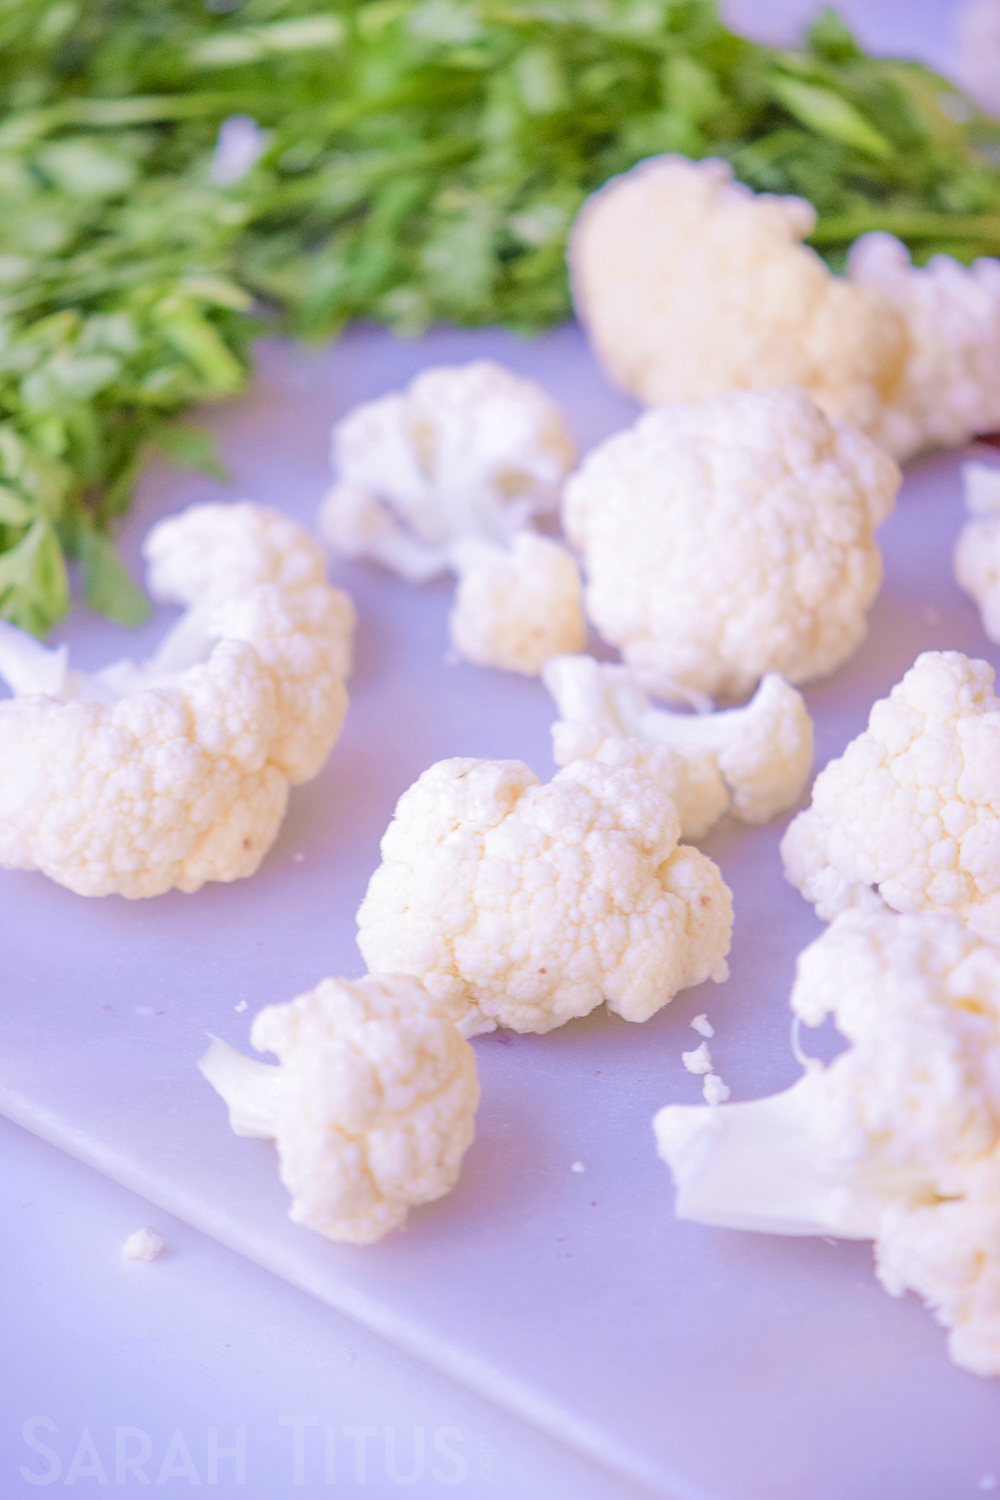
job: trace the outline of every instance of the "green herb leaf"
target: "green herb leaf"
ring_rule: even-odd
[[[152,612],[149,601],[130,578],[117,554],[111,537],[106,533],[87,527],[81,531],[79,539],[79,555],[84,571],[86,603],[93,609],[103,614],[115,623],[127,626],[136,626],[144,622]]]

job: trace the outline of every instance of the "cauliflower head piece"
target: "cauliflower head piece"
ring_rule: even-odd
[[[790,1004],[798,1019],[814,1027],[830,1015],[850,1045],[826,1067],[812,1059],[803,1078],[782,1095],[710,1109],[668,1105],[654,1119],[659,1151],[676,1178],[678,1216],[722,1226],[790,1234],[821,1234],[874,1239],[877,1275],[892,1294],[916,1290],[949,1331],[949,1352],[956,1363],[983,1376],[1000,1373],[1000,950],[949,916],[914,912],[899,916],[884,909],[879,912],[846,911],[799,958]]]
[[[356,407],[332,429],[332,460],[339,480],[324,501],[319,514],[320,533],[334,550],[347,557],[371,557],[412,582],[422,582],[452,568],[451,545],[470,536],[505,544],[537,514],[555,509],[562,480],[575,461],[575,447],[558,406],[536,382],[516,375],[490,360],[479,360],[463,366],[434,367],[419,374],[406,389]]]
[[[1000,468],[973,461],[961,465],[968,519],[960,532],[955,549],[955,575],[959,584],[974,600],[980,611],[983,630],[992,641],[1000,642]]]
[[[786,875],[826,921],[847,908],[948,911],[987,937],[1000,940],[1000,702],[993,692],[994,670],[986,663],[953,651],[923,653],[886,698],[874,703],[867,728],[815,778],[811,806],[793,820],[780,846]]]
[[[451,551],[460,581],[449,623],[451,644],[462,657],[474,663],[536,676],[551,657],[581,650],[586,636],[580,571],[572,555],[555,541],[529,530],[515,533],[509,548],[475,537],[456,544]]]
[[[522,762],[459,758],[436,763],[400,799],[381,845],[382,857],[358,913],[358,944],[367,965],[418,975],[430,992],[448,1004],[467,1032],[498,1024],[523,1032],[546,1032],[602,1003],[630,1022],[646,1020],[682,989],[710,978],[724,980],[732,920],[731,896],[715,864],[697,850],[678,844],[679,821],[671,799],[654,782],[631,767],[616,768],[591,761],[575,761],[545,786]]]
[[[149,663],[119,662],[91,675],[72,670],[64,648],[51,652],[7,623],[0,624],[0,670],[17,696],[0,704],[0,865],[39,870],[79,894],[147,897],[175,888],[192,893],[209,880],[230,880],[253,874],[278,832],[291,786],[309,779],[320,770],[343,725],[354,611],[346,595],[326,583],[324,551],[301,526],[278,513],[247,503],[195,506],[156,525],[144,544],[151,593],[188,608]]]
[[[674,801],[681,821],[681,837],[700,838],[727,811],[747,823],[763,823],[798,801],[812,766],[813,725],[801,695],[776,674],[766,674],[752,701],[743,707],[716,712],[676,713],[653,707],[638,675],[627,667],[599,662],[586,655],[565,655],[548,661],[542,677],[562,716],[552,727],[554,760],[561,766],[583,758],[613,765],[633,765],[656,781]]]
[[[1000,260],[982,257],[967,267],[945,253],[932,256],[923,267],[913,267],[907,247],[887,232],[870,232],[854,243],[849,254],[848,273],[851,284],[879,296],[901,318],[906,338],[902,378],[896,390],[888,394],[875,420],[864,424],[871,435],[898,458],[905,459],[927,448],[960,446],[976,434],[1000,429]]]
[[[229,1106],[231,1126],[237,1134],[275,1139],[281,1178],[293,1199],[290,1218],[331,1238],[358,1244],[371,1243],[403,1223],[410,1208],[443,1197],[457,1182],[463,1155],[472,1141],[479,1091],[474,1052],[442,1008],[414,977],[371,973],[358,981],[325,978],[311,991],[286,1004],[267,1006],[255,1017],[250,1035],[255,1049],[277,1055],[277,1067],[247,1057],[216,1038],[197,1066]]]
[[[866,633],[866,612],[881,585],[882,563],[873,532],[891,511],[901,476],[894,462],[858,429],[829,419],[802,390],[736,391],[693,405],[669,405],[647,413],[632,427],[595,447],[565,486],[562,517],[568,537],[584,554],[587,614],[605,639],[620,648],[627,664],[641,672],[653,690],[677,684],[715,696],[746,697],[768,671],[794,684],[829,674],[854,651]]]
[[[605,184],[587,200],[572,230],[568,252],[575,308],[613,379],[648,405],[698,401],[730,390],[791,386],[803,387],[828,414],[869,429],[902,378],[905,338],[900,316],[886,300],[865,285],[832,276],[818,255],[801,243],[814,227],[815,211],[803,198],[758,195],[734,180],[728,163],[669,155],[649,159]]]

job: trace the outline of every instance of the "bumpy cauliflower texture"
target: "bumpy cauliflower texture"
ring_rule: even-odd
[[[278,1068],[252,1060],[216,1039],[198,1066],[229,1106],[232,1127],[237,1134],[274,1138],[277,1144],[282,1180],[293,1197],[290,1218],[331,1238],[360,1244],[372,1242],[403,1223],[411,1207],[438,1199],[455,1185],[464,1153],[472,1141],[479,1093],[473,1049],[418,981],[405,975],[369,975],[359,980],[327,979],[290,1003],[265,1007],[254,1020],[251,1037],[255,1049],[277,1054]]]
[[[138,667],[126,660],[89,676],[69,669],[64,649],[51,653],[9,625],[0,630],[0,670],[18,696],[0,704],[0,865],[39,870],[80,894],[146,897],[176,888],[192,893],[208,880],[230,880],[252,874],[277,835],[290,787],[316,775],[343,726],[354,611],[346,595],[326,583],[323,551],[301,526],[276,512],[245,503],[195,506],[155,527],[145,545],[153,596],[189,606],[152,661]]]
[[[971,460],[962,466],[966,505],[971,516],[960,532],[955,551],[955,572],[958,583],[974,600],[980,611],[984,631],[991,640],[1000,643],[1000,468]]]
[[[575,461],[575,448],[559,409],[539,385],[483,359],[464,366],[431,368],[418,375],[405,390],[357,407],[333,427],[333,464],[339,480],[322,505],[319,518],[320,532],[332,548],[346,557],[371,557],[415,583],[449,570],[451,544],[469,536],[506,543],[535,515],[555,508],[562,479]]]
[[[731,392],[696,405],[672,405],[644,414],[634,427],[605,441],[591,452],[564,488],[563,517],[567,534],[585,555],[587,613],[605,639],[619,646],[628,664],[641,672],[653,689],[677,683],[716,696],[745,697],[768,671],[796,684],[829,673],[851,654],[866,634],[865,614],[881,583],[882,561],[872,533],[892,508],[900,476],[895,464],[855,427],[829,420],[802,391]]]
[[[792,822],[781,845],[786,875],[827,921],[845,908],[949,911],[994,941],[1000,938],[1000,706],[992,688],[994,673],[988,663],[951,652],[924,652],[887,697],[874,703],[867,728],[815,780],[811,806]]]
[[[882,407],[902,378],[906,339],[899,314],[876,293],[831,275],[818,255],[800,243],[813,227],[816,211],[802,198],[759,195],[733,180],[728,163],[669,155],[652,158],[607,183],[585,203],[572,232],[569,254],[575,305],[603,362],[618,382],[648,405],[700,400],[732,389],[801,386],[830,414],[867,428],[876,424]]]
[[[892,1294],[916,1290],[949,1330],[949,1350],[956,1363],[981,1375],[1000,1375],[1000,951],[948,916],[911,913],[900,917],[884,910],[878,913],[846,912],[800,956],[790,1004],[797,1015],[812,1027],[831,1015],[851,1045],[826,1068],[815,1062],[796,1086],[771,1098],[710,1109],[670,1105],[654,1121],[661,1154],[675,1173],[678,1215],[718,1225],[783,1233],[874,1238],[878,1277]]]
[[[922,268],[913,267],[906,246],[889,234],[878,232],[863,235],[851,249],[848,271],[851,283],[880,296],[901,317],[906,336],[906,352],[902,381],[874,421],[865,424],[872,436],[897,457],[906,458],[926,448],[960,446],[976,433],[989,433],[1000,427],[1000,260],[983,257],[967,267],[945,254],[934,255]]]
[[[549,538],[527,531],[516,532],[509,549],[482,539],[468,539],[453,546],[452,556],[460,578],[449,625],[451,641],[458,653],[470,662],[535,675],[551,656],[580,650],[586,637],[580,572],[571,554]]]
[[[542,674],[562,717],[552,727],[555,763],[564,766],[578,759],[593,759],[610,765],[632,765],[654,779],[674,801],[681,821],[681,837],[700,837],[728,810],[747,823],[762,823],[792,805],[801,794],[811,767],[813,746],[812,722],[801,695],[775,674],[766,675],[752,701],[741,709],[681,715],[653,707],[636,674],[626,667],[598,662],[590,656],[553,657]]]
[[[576,306],[604,363],[618,381],[647,404],[697,400],[732,389],[801,386],[830,416],[854,422],[901,461],[928,447],[958,444],[1000,425],[1000,261],[982,258],[967,268],[948,255],[934,255],[925,267],[914,267],[902,242],[883,232],[864,235],[850,251],[848,278],[833,276],[814,252],[800,243],[813,227],[816,211],[802,198],[752,194],[722,162],[661,155],[608,182],[584,206],[571,235],[570,260]]]
[[[613,768],[590,761],[574,762],[544,787],[522,762],[461,758],[436,763],[403,795],[381,844],[383,863],[373,876],[358,915],[358,945],[369,967],[419,975],[430,992],[447,1003],[467,1031],[496,1022],[519,1031],[546,1032],[602,1003],[631,1022],[648,1019],[682,988],[725,976],[732,916],[731,898],[716,866],[697,850],[678,845],[679,823],[672,801],[653,782],[632,768]]]

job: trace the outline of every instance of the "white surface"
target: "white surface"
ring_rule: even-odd
[[[4,1274],[0,1286],[4,1357],[0,1363],[0,1496],[20,1500],[48,1489],[23,1476],[52,1474],[57,1494],[66,1483],[86,1428],[113,1494],[116,1490],[116,1446],[131,1455],[149,1441],[150,1458],[140,1466],[155,1494],[173,1436],[180,1429],[202,1488],[211,1484],[209,1427],[215,1427],[217,1447],[235,1449],[244,1428],[242,1477],[235,1458],[216,1460],[216,1500],[281,1500],[288,1492],[307,1500],[332,1495],[441,1500],[626,1500],[636,1492],[340,1316],[10,1123],[0,1119],[0,1154],[5,1168],[0,1228]],[[119,1243],[136,1225],[152,1221],[168,1242],[162,1258],[151,1265],[122,1262]],[[335,1428],[336,1486],[325,1483],[326,1426]],[[303,1418],[301,1484],[296,1483],[294,1418]],[[85,1494],[102,1488],[99,1475],[79,1474],[72,1488]],[[141,1477],[124,1470],[121,1487],[127,1495],[143,1489]],[[163,1476],[167,1494],[191,1489],[192,1480]],[[51,1451],[53,1460],[25,1441],[25,1423],[29,1434]],[[445,1462],[438,1443],[458,1456]],[[392,1482],[415,1472],[412,1485]]]
[[[642,1028],[599,1014],[542,1038],[496,1034],[476,1041],[484,1090],[477,1138],[455,1193],[412,1217],[410,1230],[366,1249],[335,1246],[289,1223],[269,1146],[229,1135],[222,1106],[193,1069],[207,1028],[242,1046],[257,1006],[291,996],[328,971],[359,972],[352,920],[395,797],[430,761],[450,753],[520,756],[548,774],[550,705],[540,683],[443,663],[448,587],[414,590],[365,568],[342,568],[363,620],[347,731],[320,779],[295,793],[280,841],[254,880],[145,902],[83,901],[34,874],[8,873],[0,881],[7,926],[6,1049],[0,1068],[0,1106],[12,1116],[160,1204],[614,1468],[677,1500],[797,1500],[855,1500],[876,1471],[911,1500],[961,1495],[998,1461],[1000,1389],[948,1366],[939,1329],[915,1301],[893,1302],[874,1283],[867,1246],[778,1241],[675,1223],[668,1175],[656,1159],[649,1117],[665,1101],[695,1101],[699,1083],[682,1069],[693,1016],[707,1009],[716,1028],[712,1057],[738,1099],[776,1090],[794,1078],[785,1003],[794,955],[820,926],[780,875],[777,828],[723,827],[706,842],[734,888],[737,916],[730,983],[689,991]],[[255,393],[217,418],[239,492],[309,517],[325,482],[325,428],[351,402],[396,384],[426,360],[490,353],[542,378],[565,405],[581,438],[591,441],[628,417],[628,404],[607,392],[573,329],[530,344],[499,334],[438,334],[418,346],[360,330],[327,353],[300,361],[279,345],[266,353]],[[985,650],[977,615],[952,582],[948,550],[961,518],[954,458],[918,468],[883,536],[889,574],[863,652],[834,678],[810,691],[821,763],[864,725],[868,707],[927,644]],[[150,477],[132,531],[216,485],[161,472]],[[83,618],[66,627],[87,666],[122,633]]]

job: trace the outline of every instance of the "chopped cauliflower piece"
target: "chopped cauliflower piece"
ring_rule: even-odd
[[[817,254],[801,243],[815,225],[815,210],[803,198],[757,195],[735,180],[727,163],[668,155],[649,159],[607,183],[587,200],[573,227],[569,255],[575,307],[607,369],[622,386],[650,406],[697,401],[732,390],[801,386],[832,417],[846,419],[867,430],[876,426],[883,406],[901,383],[907,338],[899,315],[878,292],[832,275]]]
[[[901,461],[928,447],[963,444],[972,434],[1000,427],[1000,261],[983,257],[968,268],[944,253],[915,268],[902,242],[883,231],[863,235],[851,249],[847,278],[832,275],[815,252],[800,243],[815,225],[815,210],[803,198],[753,194],[722,161],[660,155],[611,180],[586,202],[573,228],[569,253],[576,308],[613,378],[649,405],[698,400],[734,389],[801,386],[830,417],[854,422]]]
[[[983,629],[991,641],[1000,642],[1000,467],[971,461],[961,465],[966,505],[970,517],[960,532],[955,551],[955,572],[958,583],[974,600],[980,611]]]
[[[863,235],[850,250],[848,273],[851,283],[881,296],[901,317],[906,335],[906,354],[902,383],[887,400],[876,421],[866,425],[872,436],[897,457],[906,458],[926,448],[960,446],[977,433],[989,433],[1000,427],[1000,260],[982,257],[967,267],[945,253],[932,256],[924,266],[913,267],[906,245],[888,233],[873,232]]]
[[[730,1098],[731,1090],[715,1072],[710,1072],[704,1077],[703,1088],[703,1096],[707,1104],[711,1107],[715,1107],[726,1102]]]
[[[707,1042],[702,1042],[696,1049],[681,1053],[682,1064],[691,1074],[702,1075],[711,1073],[713,1067]]]
[[[122,1248],[122,1254],[126,1259],[150,1262],[158,1258],[165,1250],[165,1241],[159,1233],[148,1227],[133,1232],[126,1240]]]
[[[877,1275],[892,1294],[916,1290],[949,1331],[949,1352],[956,1363],[981,1375],[1000,1374],[1000,951],[947,915],[882,912],[845,911],[800,957],[790,1003],[797,1017],[815,1027],[831,1014],[850,1046],[825,1067],[815,1060],[795,1086],[771,1098],[711,1108],[668,1105],[654,1119],[659,1151],[675,1175],[677,1216],[726,1227],[772,1232],[875,1239]]]
[[[678,846],[679,822],[672,802],[655,783],[631,768],[613,768],[590,761],[575,762],[544,786],[523,762],[459,758],[436,763],[400,799],[381,845],[383,862],[373,875],[358,915],[358,945],[369,967],[416,974],[469,1025],[494,1022],[522,1032],[546,1032],[602,1003],[629,1021],[646,1020],[683,988],[725,976],[732,918],[731,895],[714,863],[694,848]]]
[[[144,546],[153,596],[188,607],[151,661],[139,666],[125,660],[90,675],[69,668],[64,647],[50,652],[7,622],[0,622],[0,672],[18,695],[0,706],[0,865],[38,870],[83,895],[154,896],[175,887],[193,893],[209,880],[230,880],[253,874],[278,832],[291,786],[316,776],[339,734],[348,703],[343,679],[349,667],[354,611],[346,595],[326,583],[324,551],[301,526],[279,513],[246,503],[194,506],[154,527]]]
[[[708,1020],[707,1015],[701,1014],[693,1018],[689,1024],[697,1033],[706,1038],[712,1038],[715,1034],[715,1029]]]
[[[404,390],[354,408],[332,431],[333,464],[339,480],[320,507],[320,533],[334,550],[348,557],[371,557],[414,583],[427,580],[452,568],[452,543],[470,537],[508,544],[534,515],[555,509],[562,480],[575,461],[575,448],[559,408],[539,385],[485,359],[462,366],[428,368]]]
[[[638,675],[627,667],[603,663],[583,654],[551,658],[544,667],[543,678],[562,716],[552,727],[554,758],[559,766],[584,757],[615,765],[632,764],[659,782],[676,803],[684,837],[699,838],[728,810],[748,823],[763,823],[798,800],[808,777],[813,755],[813,725],[801,695],[774,672],[766,675],[751,702],[742,708],[696,714],[674,713],[652,707]]]
[[[254,1019],[250,1038],[255,1049],[277,1054],[278,1067],[249,1058],[216,1038],[197,1066],[227,1104],[234,1133],[276,1140],[282,1181],[292,1196],[291,1219],[336,1240],[369,1244],[403,1223],[410,1208],[443,1197],[456,1183],[463,1155],[472,1141],[479,1094],[474,1053],[440,1006],[414,977],[370,974],[357,981],[328,978],[290,1003],[265,1007]]]
[[[873,532],[892,509],[900,478],[896,465],[857,429],[828,419],[803,391],[731,392],[696,405],[671,405],[647,413],[630,429],[611,437],[592,451],[565,486],[562,518],[569,538],[585,555],[587,613],[605,639],[616,645],[653,690],[675,683],[715,695],[746,696],[769,671],[795,684],[828,674],[849,657],[866,634],[866,613],[881,584],[882,563]]]
[[[992,688],[995,673],[986,662],[950,652],[924,652],[887,697],[873,704],[867,729],[821,772],[814,783],[811,806],[793,820],[780,845],[786,876],[827,921],[845,908],[950,911],[988,938],[1000,939],[1000,707]]]
[[[580,650],[587,636],[582,604],[582,584],[577,564],[567,550],[548,538],[529,531],[516,532],[509,548],[478,538],[467,538],[451,547],[451,555],[460,579],[449,625],[452,644],[460,655],[474,663],[535,675],[552,656]]]
[[[575,1173],[583,1173],[586,1169],[584,1163],[577,1161],[571,1164],[570,1170]]]

